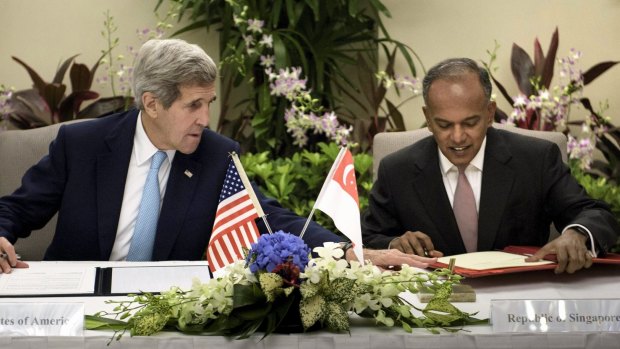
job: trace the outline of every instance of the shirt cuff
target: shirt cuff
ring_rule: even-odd
[[[580,224],[570,224],[563,229],[562,234],[567,230],[572,228],[573,229],[589,237],[590,247],[590,253],[593,258],[597,257],[599,255],[598,254],[595,247],[596,245],[594,238],[592,234],[589,229],[584,226]]]
[[[391,249],[393,247],[391,247],[393,242],[401,238],[399,237],[397,237],[393,239],[389,242],[387,249]]]

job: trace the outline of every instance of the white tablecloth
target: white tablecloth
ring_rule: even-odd
[[[411,335],[398,328],[376,327],[370,319],[352,318],[353,325],[350,334],[335,334],[323,331],[302,334],[272,335],[262,340],[259,334],[244,341],[214,336],[193,336],[172,332],[162,333],[152,337],[124,337],[118,342],[114,341],[107,347],[112,332],[86,331],[83,337],[0,337],[0,348],[56,349],[91,348],[221,348],[317,348],[359,349],[372,348],[559,348],[563,349],[578,348],[620,348],[620,332],[593,333],[589,332],[553,333],[493,333],[491,326],[471,326],[455,333],[443,331],[437,336],[423,329],[415,329]],[[620,266],[598,265],[589,270],[570,275],[566,274],[556,275],[551,271],[530,272],[464,280],[463,283],[472,285],[478,297],[476,303],[455,303],[460,309],[470,312],[478,311],[478,318],[488,318],[490,299],[565,299],[620,298]],[[87,315],[107,308],[104,301],[119,297],[56,297],[52,298],[2,298],[0,302],[65,302],[69,301],[84,302]],[[419,304],[415,295],[407,298]]]

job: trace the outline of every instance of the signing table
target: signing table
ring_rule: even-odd
[[[173,348],[177,349],[190,348],[306,348],[311,349],[336,348],[340,349],[351,348],[357,349],[372,348],[592,348],[620,348],[620,332],[523,333],[494,333],[491,326],[485,325],[467,327],[455,333],[450,333],[442,330],[437,335],[423,329],[415,329],[410,335],[399,328],[376,327],[371,320],[353,317],[350,334],[335,334],[323,331],[291,335],[276,334],[263,339],[258,334],[244,341],[215,336],[196,336],[167,331],[151,337],[131,337],[127,334],[120,340],[109,343],[112,332],[104,331],[87,331],[80,337],[0,337],[0,348],[34,348],[39,349],[56,348],[60,349],[83,348]],[[477,293],[476,303],[453,303],[462,310],[469,312],[478,312],[477,318],[488,318],[491,299],[620,299],[620,265],[595,265],[591,269],[571,275],[566,274],[556,275],[551,270],[502,275],[464,280],[463,283],[471,285]],[[116,296],[93,296],[89,297],[72,297],[0,298],[0,302],[25,302],[29,303],[64,302],[77,302],[85,304],[85,314],[93,314],[98,311],[111,309],[106,300],[124,298]],[[415,295],[405,295],[406,299],[418,306],[422,306]]]

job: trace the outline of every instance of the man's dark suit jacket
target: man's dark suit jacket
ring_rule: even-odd
[[[478,235],[478,251],[501,249],[509,245],[528,245],[541,246],[547,243],[552,220],[558,232],[571,223],[584,224],[593,234],[600,250],[606,250],[615,243],[620,230],[616,221],[605,203],[590,199],[582,188],[571,175],[567,166],[562,162],[559,150],[554,143],[491,128],[488,130],[480,197]],[[440,169],[437,143],[431,136],[385,157],[379,165],[378,178],[371,191],[368,209],[362,217],[363,242],[367,248],[387,248],[391,240],[409,231],[421,231],[430,237],[436,249],[449,256],[466,252],[444,185]]]
[[[11,195],[0,198],[0,234],[10,241],[29,236],[31,231],[42,227],[59,211],[56,233],[45,255],[45,260],[108,260],[115,240],[127,173],[132,150],[138,110],[127,112],[85,122],[62,126],[47,155],[36,165],[29,169],[23,178],[22,186]],[[152,260],[200,260],[209,241],[221,189],[230,159],[228,155],[231,151],[239,152],[238,143],[209,130],[205,130],[197,150],[188,156],[177,151],[172,164],[159,220]],[[305,222],[304,218],[280,207],[275,200],[268,199],[256,191],[272,229],[299,234]],[[325,241],[341,241],[339,237],[316,224],[311,224],[303,238],[310,247],[319,246]],[[259,229],[265,233],[264,224],[258,220]],[[184,174],[187,169],[192,173],[191,178]]]

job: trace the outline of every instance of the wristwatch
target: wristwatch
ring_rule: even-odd
[[[351,241],[347,241],[345,242],[340,242],[339,245],[341,246],[339,246],[343,251],[343,258],[346,258],[346,254],[347,250],[353,247],[354,245]]]

